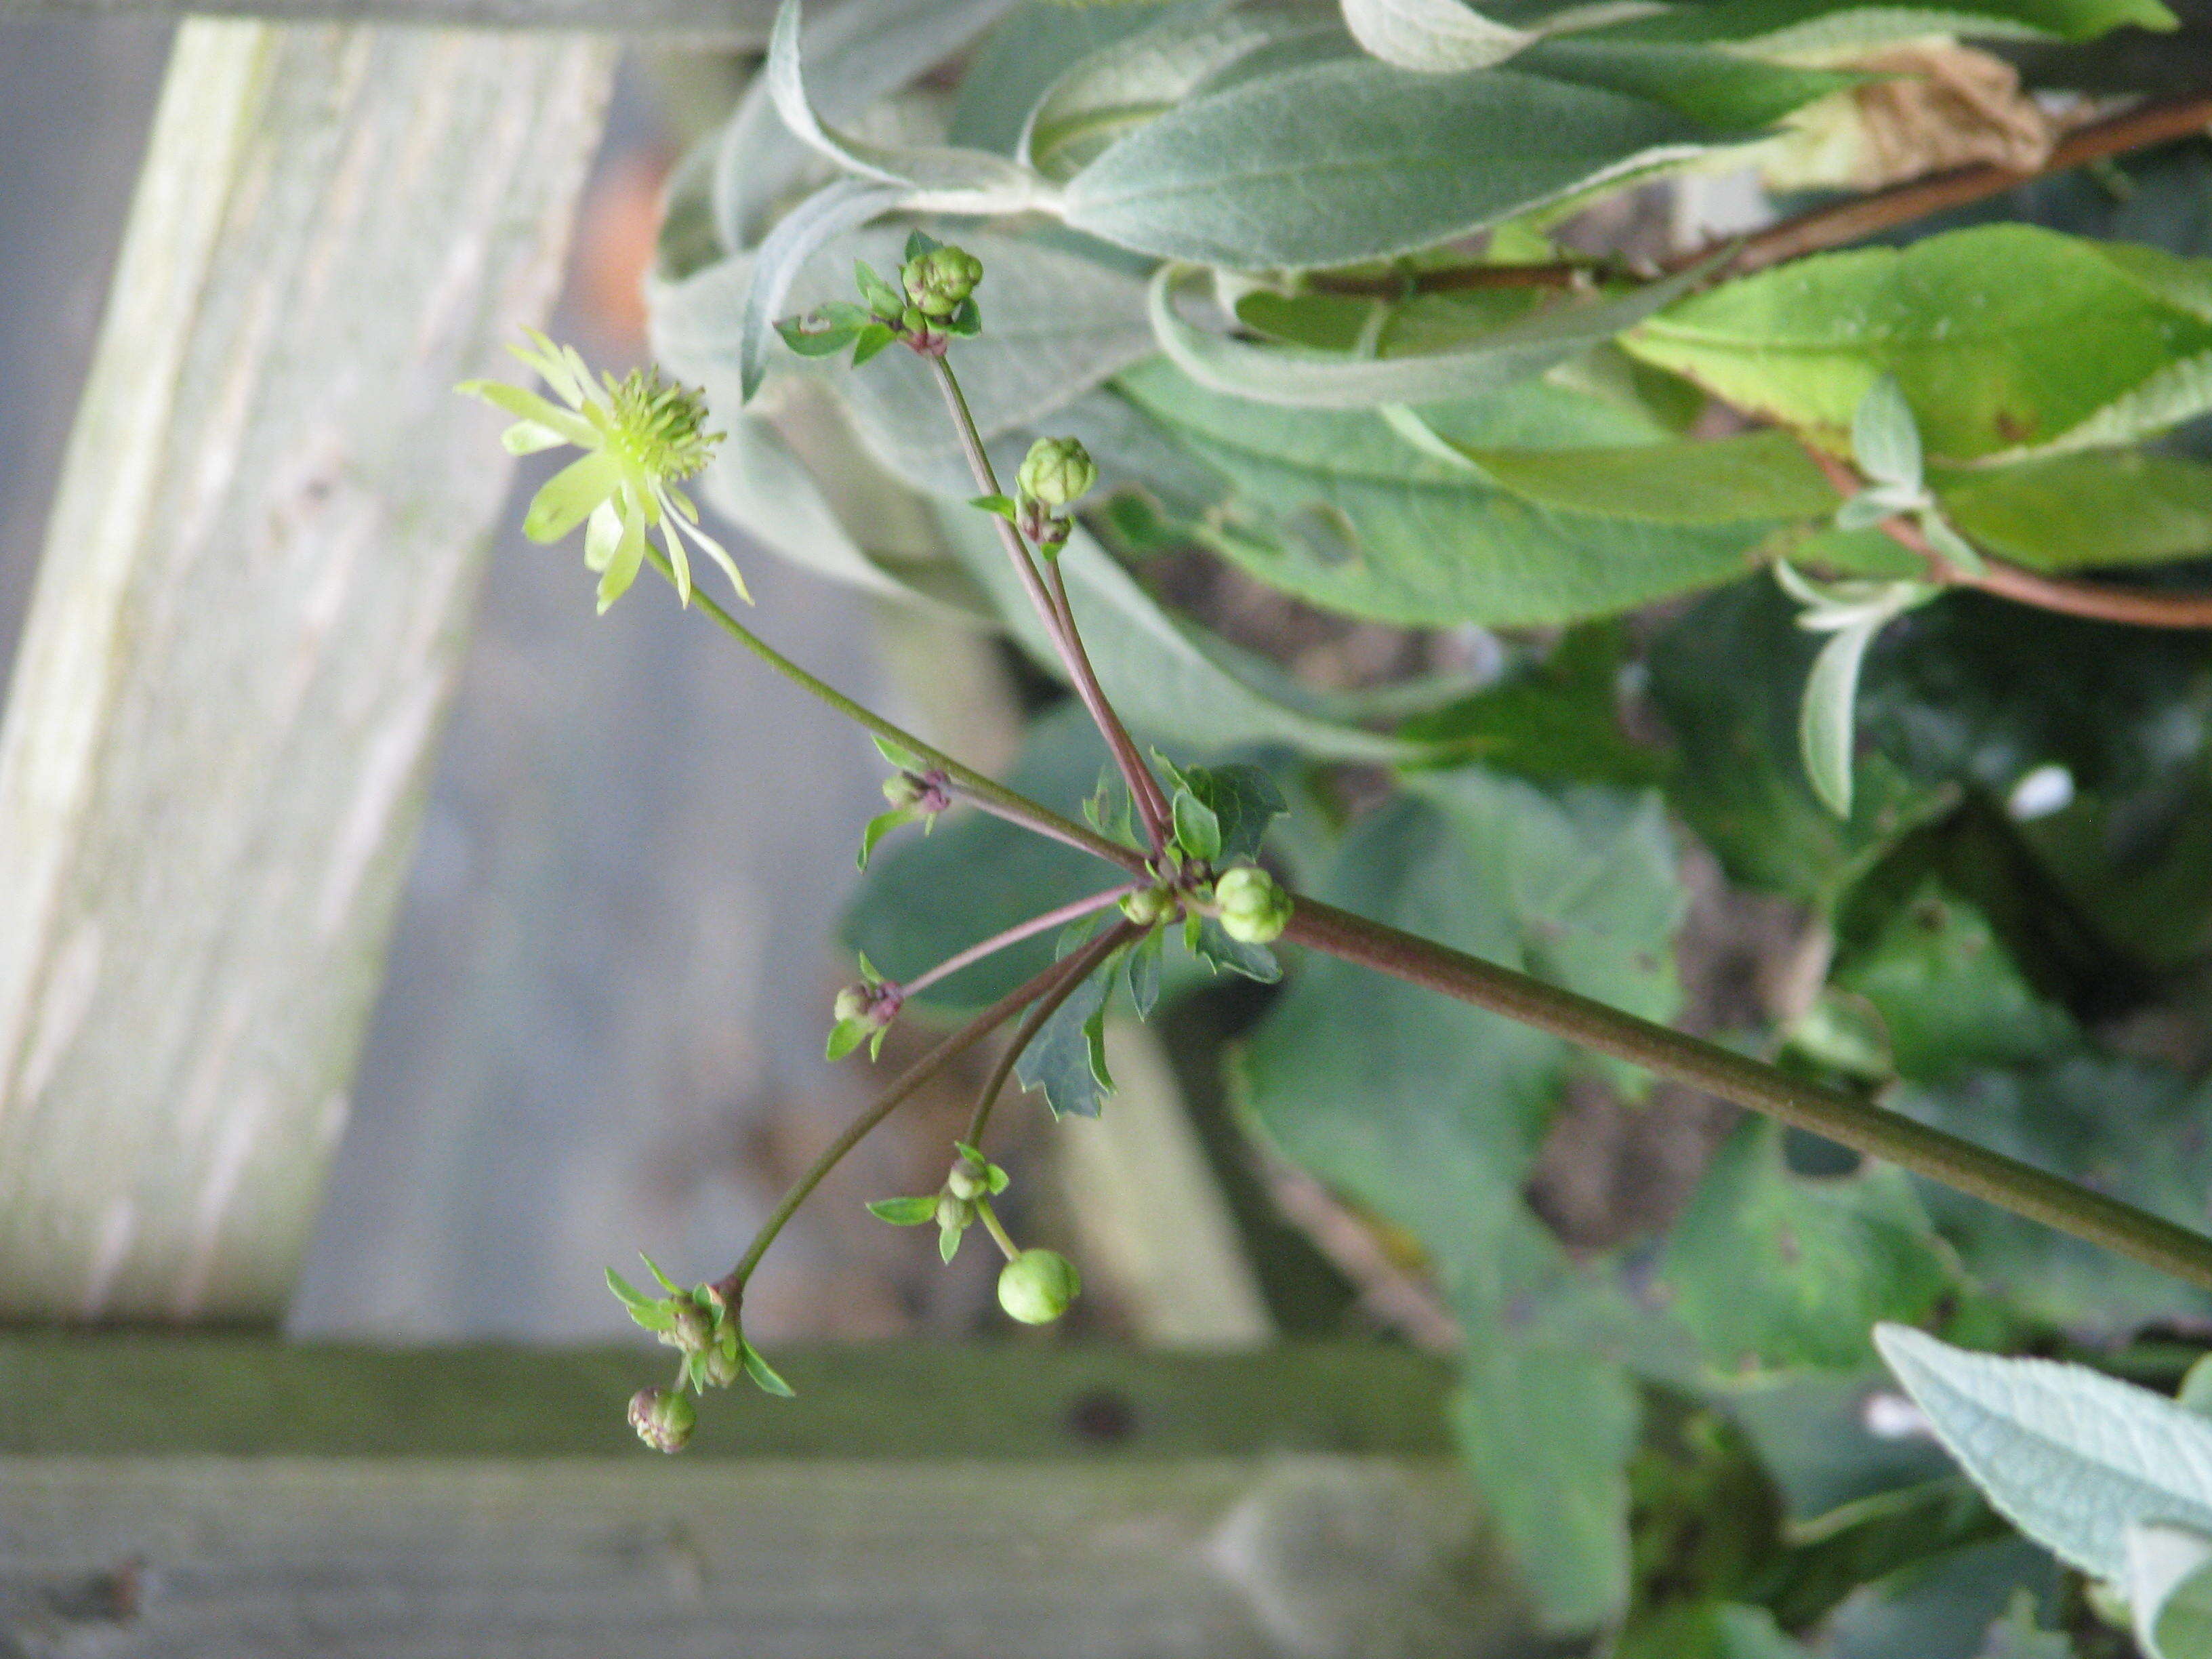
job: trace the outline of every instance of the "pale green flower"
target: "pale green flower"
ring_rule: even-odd
[[[722,544],[698,527],[698,509],[678,483],[702,471],[723,434],[702,430],[706,412],[702,393],[664,380],[657,370],[635,371],[619,381],[603,370],[597,384],[578,351],[527,330],[532,347],[509,346],[516,356],[538,374],[567,409],[523,388],[493,380],[470,380],[458,387],[518,417],[501,440],[510,453],[526,454],[566,443],[587,452],[543,485],[531,503],[522,528],[532,540],[549,544],[585,525],[586,567],[600,574],[597,603],[602,613],[631,586],[644,560],[647,530],[659,529],[682,601],[688,605],[693,580],[684,541],[686,537],[724,569],[741,599],[752,602],[742,577]]]

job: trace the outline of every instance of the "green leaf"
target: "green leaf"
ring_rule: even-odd
[[[937,1199],[933,1194],[906,1197],[896,1197],[868,1202],[866,1208],[878,1218],[894,1225],[920,1225],[933,1222],[936,1218]]]
[[[948,1266],[955,1258],[964,1234],[964,1228],[946,1226],[939,1228],[939,1246],[941,1261]]]
[[[1623,337],[1631,351],[1697,381],[1730,403],[1842,449],[1858,405],[1884,374],[1896,378],[1931,460],[1955,464],[2053,449],[2124,444],[2212,409],[2212,263],[2178,258],[2154,249],[2085,240],[2024,225],[2002,223],[1928,237],[1903,250],[1880,248],[1814,256],[1679,302]]]
[[[1208,543],[1260,580],[1324,608],[1407,625],[1535,624],[1582,620],[1741,575],[1767,530],[1761,524],[1682,528],[1599,518],[1537,505],[1489,485],[1471,469],[1415,451],[1376,414],[1279,409],[1206,392],[1166,363],[1152,363],[1123,375],[1116,384],[1125,398],[1223,481],[1223,497],[1204,530]],[[1458,441],[1516,441],[1505,436],[1551,423],[1551,442],[1618,442],[1638,430],[1630,420],[1597,400],[1531,385],[1468,404],[1423,410],[1432,426]]]
[[[750,402],[769,372],[770,325],[808,356],[828,355],[798,346],[791,332],[775,322],[801,271],[817,254],[837,238],[905,203],[907,191],[872,179],[841,179],[811,195],[781,219],[758,250],[738,269],[747,276],[738,308],[734,353],[726,337],[720,349],[736,358],[741,402]],[[656,323],[665,318],[676,325],[678,343],[673,352],[664,343],[660,349],[674,362],[682,357],[683,293],[720,295],[729,283],[718,267],[711,268],[662,297],[656,307]],[[703,379],[696,366],[684,371]]]
[[[1863,397],[1853,415],[1850,432],[1851,454],[1859,469],[1870,481],[1917,493],[1923,486],[1923,454],[1916,419],[1894,375],[1885,374],[1878,378]]]
[[[1816,796],[1840,819],[1851,817],[1853,750],[1856,740],[1855,716],[1858,677],[1867,648],[1893,617],[1877,614],[1833,633],[1815,659],[1803,692],[1800,720],[1801,750],[1808,779]]]
[[[865,260],[855,259],[854,271],[855,285],[872,317],[878,319],[898,317],[907,306],[906,297],[900,289],[887,282]]]
[[[2212,1655],[2212,1537],[2185,1528],[2152,1522],[2130,1527],[2126,1535],[2127,1572],[2122,1584],[2134,1614],[2136,1637],[2148,1659],[2206,1659]]]
[[[1715,134],[1753,136],[1813,101],[1863,83],[1864,76],[1827,70],[1797,67],[1701,46],[1621,40],[1608,34],[1545,40],[1516,58],[1514,70],[1644,99],[1686,117]]]
[[[920,757],[890,739],[879,735],[871,734],[871,741],[881,757],[892,766],[903,771],[920,773],[927,769],[926,764]]]
[[[1869,754],[1855,769],[1854,812],[1841,822],[1811,796],[1799,757],[1798,696],[1814,647],[1781,593],[1771,583],[1747,583],[1701,601],[1660,635],[1648,659],[1653,701],[1679,744],[1680,763],[1666,778],[1669,802],[1720,857],[1733,879],[1825,909],[1850,882],[1905,834],[1955,802],[1954,786],[1909,778],[1881,752]],[[1948,608],[1939,606],[1920,615],[1939,617]]]
[[[1212,918],[1203,918],[1188,944],[1191,953],[1216,974],[1225,970],[1261,983],[1274,983],[1281,978],[1281,968],[1273,952],[1264,945],[1248,944],[1231,939]]]
[[[865,825],[855,866],[865,872],[875,846],[884,836],[910,820],[915,814],[909,808],[897,808],[871,817]]]
[[[1917,1082],[1941,1085],[1984,1067],[2022,1066],[2054,1060],[2081,1043],[2081,1034],[2064,1010],[2042,998],[2026,981],[1979,910],[1948,895],[1931,878],[1893,913],[1881,932],[1864,947],[1850,951],[1831,983],[1866,1000],[1880,1016],[1896,1072]]]
[[[1642,100],[1505,71],[1427,76],[1368,60],[1334,60],[1265,75],[1182,104],[1112,145],[1066,185],[1062,210],[1070,227],[1152,255],[1246,270],[1340,264],[1414,251],[1587,189],[1701,154],[1705,131],[1682,116]]]
[[[1966,1352],[1902,1326],[1883,1325],[1875,1334],[1881,1354],[1954,1456],[2008,1519],[2070,1565],[2099,1578],[2118,1578],[2127,1571],[2129,1528],[2152,1521],[2212,1532],[2212,1424],[2160,1396],[2080,1366],[2041,1360],[2004,1359]]]
[[[1300,708],[1253,684],[1224,647],[1172,617],[1078,525],[1057,561],[1091,659],[1109,699],[1133,730],[1181,750],[1202,752],[1270,744],[1291,745],[1316,757],[1387,764],[1418,757],[1419,747]],[[991,528],[965,510],[944,516],[946,534],[1018,641],[1037,663],[1056,672],[1058,659]]]
[[[969,505],[1012,521],[1018,518],[1018,507],[1013,499],[1003,495],[979,495],[969,499]]]
[[[611,1292],[621,1301],[634,1321],[642,1328],[653,1332],[673,1330],[675,1322],[673,1310],[665,1300],[646,1297],[611,1269],[605,1271],[605,1280]]]
[[[1876,1319],[1916,1320],[1953,1285],[1933,1231],[1906,1177],[1892,1167],[1869,1162],[1850,1176],[1807,1178],[1790,1172],[1783,1158],[1784,1133],[1770,1123],[1743,1123],[1721,1149],[1669,1237],[1659,1273],[1674,1313],[1696,1334],[1712,1365],[1723,1374],[1798,1366],[1847,1368],[1869,1360],[1867,1333]]]
[[[1288,407],[1343,410],[1468,398],[1536,375],[1632,327],[1690,289],[1712,269],[1708,264],[1594,301],[1567,301],[1467,336],[1443,349],[1380,356],[1251,344],[1198,328],[1184,319],[1176,307],[1175,288],[1190,268],[1167,264],[1155,275],[1148,293],[1148,313],[1155,336],[1170,360],[1201,386],[1231,396]]]
[[[1217,815],[1185,788],[1176,792],[1171,804],[1176,845],[1188,856],[1209,861],[1220,854],[1222,842],[1221,827]]]
[[[1617,1363],[1571,1350],[1524,1344],[1502,1330],[1478,1334],[1467,1354],[1450,1415],[1454,1434],[1468,1468],[1537,1601],[1540,1622],[1556,1632],[1585,1631],[1614,1614],[1626,1597],[1630,1564],[1625,1463],[1634,1444],[1638,1413],[1629,1376]]]
[[[1126,974],[1133,1007],[1139,1020],[1148,1020],[1159,999],[1161,982],[1161,959],[1164,952],[1165,935],[1164,929],[1156,928],[1137,942],[1126,956]]]
[[[1611,32],[1632,38],[1735,43],[1765,55],[1815,53],[1840,56],[1932,33],[1953,33],[1973,37],[2090,39],[2126,24],[2160,30],[2174,27],[2173,15],[2156,0],[1946,0],[1920,8],[1822,0],[1715,0],[1626,22]]]
[[[1217,830],[1215,851],[1200,856],[1224,860],[1256,857],[1272,820],[1288,811],[1288,804],[1273,779],[1258,767],[1241,763],[1213,767],[1170,768],[1175,782],[1213,817]]]
[[[1586,623],[1565,634],[1548,653],[1516,665],[1500,682],[1404,723],[1400,735],[1438,744],[1450,765],[1474,760],[1497,770],[1540,781],[1607,783],[1632,787],[1656,783],[1665,770],[1665,750],[1630,738],[1621,724],[1622,684],[1632,664],[1628,637],[1620,623]]]
[[[672,1296],[684,1293],[684,1287],[672,1281],[659,1267],[652,1258],[641,1253],[641,1259],[644,1261],[658,1283]]]
[[[1810,1659],[1812,1651],[1784,1632],[1767,1607],[1724,1601],[1677,1602],[1657,1617],[1632,1623],[1613,1653],[1613,1659]]]
[[[878,143],[836,129],[820,119],[805,88],[801,58],[799,0],[782,0],[770,37],[763,76],[776,112],[793,134],[850,173],[902,187],[912,206],[933,211],[977,215],[1019,213],[1049,204],[1051,187],[1030,170],[992,152],[948,146]]]
[[[1267,43],[1312,27],[1310,19],[1299,14],[1205,6],[1170,8],[1147,27],[1105,44],[1072,64],[1042,97],[1023,126],[1017,155],[1048,178],[1064,182],[1119,138],[1182,103],[1216,75]]]
[[[1030,0],[1016,8],[976,50],[959,85],[948,131],[950,142],[1019,156],[1023,136],[1037,106],[1077,65],[1123,38],[1159,26],[1162,10],[1144,5],[1069,6],[1058,0]]]
[[[775,1397],[787,1399],[795,1397],[793,1389],[769,1364],[757,1348],[747,1343],[743,1346],[742,1360],[746,1373],[763,1392]]]
[[[871,361],[899,337],[890,327],[878,323],[872,323],[860,330],[854,340],[852,366],[857,369]]]
[[[1365,51],[1383,62],[1407,70],[1437,73],[1485,68],[1509,58],[1534,41],[1534,34],[1493,20],[1458,0],[1344,0],[1343,13],[1346,28]]]
[[[2045,573],[2198,557],[2212,550],[2212,467],[2193,459],[2136,450],[2100,450],[2052,457],[1981,471],[1955,474],[1935,481],[1945,514],[1960,532],[1998,556]]]
[[[1015,1076],[1024,1090],[1042,1090],[1054,1118],[1099,1116],[1103,1098],[1114,1086],[1106,1068],[1103,1044],[1103,1019],[1114,975],[1109,971],[1095,971],[1076,988],[1037,1032],[1017,1063]]]
[[[1796,441],[1784,432],[1763,431],[1712,440],[1584,449],[1508,449],[1454,445],[1495,483],[1524,498],[1557,509],[1661,524],[1690,526],[1779,522],[1824,515],[1836,507],[1836,491]]]
[[[2043,1066],[1977,1071],[1947,1086],[1910,1086],[1892,1097],[1893,1107],[1911,1117],[2112,1195],[2197,1231],[2208,1229],[2207,1192],[2212,1189],[2212,1154],[2201,1131],[2212,1100],[2165,1068],[2076,1053]],[[2096,1340],[2117,1340],[2145,1322],[2195,1322],[2212,1316],[2212,1294],[1930,1183],[1923,1198],[1974,1279],[2021,1314]]]
[[[824,1059],[833,1063],[845,1058],[862,1045],[872,1042],[879,1034],[881,1028],[870,1019],[856,1018],[836,1022],[826,1040]]]
[[[1251,1119],[1284,1154],[1348,1198],[1419,1240],[1457,1306],[1503,1306],[1528,1263],[1556,1263],[1558,1249],[1522,1201],[1522,1188],[1560,1097],[1569,1061],[1564,1044],[1513,1022],[1329,958],[1309,956],[1237,1059],[1237,1080]],[[1670,944],[1684,902],[1664,817],[1655,798],[1590,788],[1556,795],[1471,768],[1445,776],[1420,778],[1352,830],[1335,866],[1314,887],[1322,899],[1651,1018],[1667,1019],[1676,999]]]

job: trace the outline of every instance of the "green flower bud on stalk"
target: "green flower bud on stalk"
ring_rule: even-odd
[[[902,266],[901,283],[913,310],[935,320],[950,318],[969,297],[984,274],[981,260],[956,246],[945,244],[921,253]]]
[[[948,778],[941,769],[921,773],[903,770],[885,780],[881,787],[884,797],[895,811],[913,811],[933,817],[947,810],[951,803]]]
[[[1097,483],[1098,474],[1097,465],[1081,443],[1074,438],[1040,438],[1033,443],[1018,470],[1017,482],[1021,495],[1053,509],[1064,508],[1084,497]]]
[[[696,1420],[696,1409],[684,1394],[657,1387],[639,1391],[630,1401],[627,1414],[632,1426],[644,1443],[663,1453],[672,1454],[682,1450],[690,1439]]]
[[[1060,1319],[1080,1291],[1080,1277],[1076,1268],[1066,1257],[1048,1249],[1025,1249],[1008,1262],[1000,1273],[997,1292],[1002,1309],[1013,1319],[1026,1324],[1046,1324]]]
[[[988,1171],[963,1155],[955,1161],[947,1177],[945,1191],[955,1200],[967,1201],[990,1195],[990,1189]]]
[[[688,1354],[699,1353],[710,1347],[714,1339],[715,1319],[688,1293],[672,1297],[672,1328],[660,1335],[660,1342]]]
[[[948,1190],[939,1196],[935,1220],[942,1231],[958,1231],[965,1229],[975,1218],[973,1203]]]
[[[1294,908],[1291,896],[1263,870],[1249,866],[1238,866],[1222,873],[1215,882],[1214,895],[1222,928],[1233,940],[1253,945],[1267,945],[1281,936]]]
[[[708,1385],[718,1388],[727,1388],[743,1374],[743,1364],[735,1344],[718,1343],[708,1349],[702,1357],[698,1368],[700,1378]]]
[[[1172,917],[1177,907],[1174,896],[1162,888],[1148,888],[1128,895],[1121,901],[1119,908],[1127,920],[1140,927],[1150,927]]]

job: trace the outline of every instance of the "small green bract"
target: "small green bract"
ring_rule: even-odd
[[[565,409],[523,387],[483,380],[464,381],[458,388],[518,417],[501,440],[511,454],[527,454],[566,443],[587,452],[541,487],[526,513],[523,531],[534,541],[550,544],[586,525],[586,562],[600,578],[596,601],[602,613],[632,585],[644,561],[647,530],[659,529],[680,599],[688,605],[692,585],[686,538],[720,566],[741,599],[751,602],[743,578],[723,545],[700,528],[697,507],[678,484],[702,471],[723,434],[708,432],[702,392],[664,380],[657,369],[634,371],[620,380],[602,371],[597,385],[579,352],[528,330],[531,347],[509,346],[567,405]]]

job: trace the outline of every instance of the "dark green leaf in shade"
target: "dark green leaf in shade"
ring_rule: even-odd
[[[1952,1285],[1942,1250],[1907,1176],[1870,1160],[1852,1175],[1811,1179],[1795,1174],[1784,1160],[1782,1132],[1763,1121],[1742,1124],[1716,1156],[1689,1206],[1669,1236],[1659,1272],[1674,1313],[1698,1334],[1711,1364],[1723,1374],[1804,1366],[1854,1368],[1871,1362],[1869,1332],[1876,1320],[1915,1321]]]

